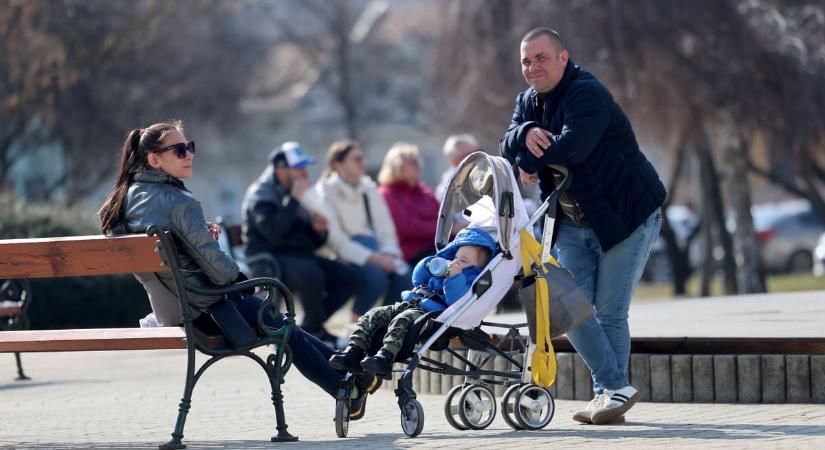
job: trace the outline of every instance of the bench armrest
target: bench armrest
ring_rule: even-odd
[[[257,314],[258,325],[267,335],[287,338],[290,331],[295,322],[294,302],[290,291],[283,283],[274,278],[260,277],[247,280],[228,286],[217,288],[204,288],[192,285],[184,281],[186,290],[196,294],[210,296],[222,296],[256,287],[264,287],[270,292],[265,299]],[[267,308],[271,308],[276,314],[280,313],[279,304],[275,301],[279,297],[283,298],[286,308],[284,323],[280,328],[274,329],[264,323],[263,316]]]

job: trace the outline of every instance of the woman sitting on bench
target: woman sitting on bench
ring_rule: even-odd
[[[188,283],[207,288],[221,287],[246,279],[233,259],[221,250],[216,240],[220,232],[216,225],[206,222],[200,204],[180,180],[192,178],[195,143],[185,139],[181,122],[163,122],[129,132],[123,145],[119,171],[114,188],[98,212],[103,232],[108,235],[145,232],[151,224],[172,230],[180,250],[181,267]],[[288,344],[292,351],[294,365],[305,377],[334,397],[346,373],[330,368],[328,361],[335,351],[296,325],[289,335]],[[160,326],[173,326],[182,324],[181,314],[171,275],[167,273],[134,274],[147,292],[154,313]],[[197,316],[193,322],[194,327],[208,335],[222,334],[210,314],[198,314],[224,298],[191,294],[189,300]],[[368,374],[356,378],[350,420],[363,418],[367,392],[374,392],[381,380]],[[250,294],[233,294],[225,301],[232,301],[248,323],[255,329],[256,315],[264,300]],[[267,325],[278,329],[282,324],[282,317],[266,318]]]

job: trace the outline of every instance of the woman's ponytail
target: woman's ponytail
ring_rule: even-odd
[[[121,148],[120,164],[114,187],[111,193],[107,196],[98,212],[98,216],[101,222],[101,229],[106,234],[112,234],[123,219],[126,196],[129,186],[135,173],[146,169],[148,165],[146,153],[159,148],[168,133],[174,130],[182,131],[182,123],[178,121],[158,123],[144,129],[134,129],[128,132]]]

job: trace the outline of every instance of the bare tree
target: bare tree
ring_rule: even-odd
[[[741,167],[752,167],[749,145],[753,140],[747,133],[759,132],[771,136],[769,140],[783,145],[774,149],[778,164],[759,172],[773,180],[782,179],[785,187],[808,198],[818,212],[825,208],[821,193],[825,184],[822,150],[824,106],[825,12],[817,2],[753,0],[701,1],[690,8],[678,8],[668,1],[640,0],[631,9],[617,1],[509,3],[466,1],[453,8],[453,31],[445,33],[444,54],[452,60],[451,71],[483,73],[485,90],[503,88],[512,94],[524,88],[523,82],[504,73],[516,74],[517,36],[536,25],[558,27],[575,61],[585,64],[607,83],[641,132],[656,139],[675,161],[684,157],[699,161],[700,177],[697,181],[703,188],[703,228],[707,246],[705,268],[712,272],[714,248],[720,248],[727,292],[737,292],[739,279],[745,292],[763,289],[750,276],[762,272],[750,263],[736,267],[732,242],[736,241],[741,260],[753,261],[758,245],[749,226],[737,227],[734,239],[724,226],[727,201],[734,206],[737,223],[751,223],[748,177],[741,174]],[[444,106],[458,122],[479,123],[486,129],[503,129],[512,107],[512,98],[506,105],[482,100],[492,96],[479,94],[471,101],[480,106],[462,116]],[[441,96],[461,106],[464,78],[445,84],[451,94]],[[499,48],[503,41],[511,50],[494,61],[481,58],[484,48]],[[682,135],[695,136],[689,155],[678,154],[684,146]],[[713,131],[722,119],[732,124],[721,133]],[[715,171],[722,160],[734,170]],[[680,180],[670,182],[671,189],[677,189]],[[731,135],[741,143],[731,147]],[[720,181],[728,187],[722,196]],[[790,170],[790,177],[782,177],[783,170]]]
[[[61,2],[34,0],[17,3],[0,13],[0,18],[12,26],[0,49],[14,58],[0,58],[0,64],[8,63],[12,70],[1,73],[18,77],[10,85],[14,94],[26,96],[18,109],[2,107],[2,114],[12,114],[11,120],[3,120],[4,135],[14,140],[12,145],[0,145],[0,157],[4,162],[0,177],[8,169],[14,149],[23,149],[47,142],[62,148],[69,163],[64,172],[53,173],[49,190],[59,187],[66,190],[69,203],[83,198],[107,177],[114,166],[118,147],[127,129],[152,122],[177,117],[186,118],[194,128],[212,123],[230,126],[240,120],[237,107],[256,64],[266,49],[265,42],[249,31],[241,4],[203,0],[187,0],[175,3],[150,0],[135,2],[90,2],[66,0]]]

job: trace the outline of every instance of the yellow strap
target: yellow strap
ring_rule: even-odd
[[[549,293],[547,281],[543,276],[536,276],[536,286],[535,290],[536,300],[536,348],[532,356],[531,367],[533,382],[541,387],[549,387],[556,381],[557,365],[554,351],[549,334],[550,319],[549,314]],[[542,246],[532,235],[528,230],[519,230],[521,241],[523,273],[525,277],[536,275],[533,270],[534,264],[543,274],[546,270],[541,260]],[[548,262],[558,267],[558,264],[552,256],[548,256]]]

